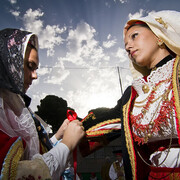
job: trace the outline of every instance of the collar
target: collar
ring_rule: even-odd
[[[31,98],[25,94],[23,97],[25,104],[26,107],[30,107],[29,106],[31,102]]]
[[[169,55],[164,58],[157,64],[156,65],[153,69],[152,67],[152,70],[156,70],[157,68],[162,66],[168,62],[169,61],[173,59],[173,56],[171,55]]]

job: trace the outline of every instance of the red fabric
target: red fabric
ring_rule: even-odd
[[[77,115],[76,112],[75,112],[71,110],[67,110],[67,117],[69,121],[72,121],[77,119]]]
[[[180,168],[161,168],[151,167],[151,170],[148,180],[160,179],[163,180],[171,180],[180,179]]]
[[[17,140],[18,137],[10,137],[6,134],[0,130],[0,140],[1,138],[0,143],[0,170],[1,172],[3,161],[4,163],[4,157],[5,159],[6,155],[8,152],[13,143]],[[24,147],[25,147],[25,143],[23,140],[24,145],[23,143]]]
[[[74,165],[73,163],[74,169],[74,180],[76,180],[77,165],[77,148],[75,148],[73,152],[73,157]],[[67,110],[67,117],[69,121],[72,121],[77,119],[77,115],[76,112],[75,112],[71,110]]]

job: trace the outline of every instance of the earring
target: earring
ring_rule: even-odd
[[[158,38],[157,41],[158,46],[162,46],[164,42],[162,40]]]

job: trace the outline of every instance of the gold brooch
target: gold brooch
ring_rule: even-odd
[[[142,86],[142,89],[144,93],[148,93],[149,91],[149,86],[145,84],[145,85]]]
[[[167,23],[164,22],[161,17],[160,18],[156,18],[154,19],[165,27],[163,28],[166,28],[167,30],[168,26]]]

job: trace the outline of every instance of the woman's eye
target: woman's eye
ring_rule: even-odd
[[[131,37],[133,38],[131,39],[135,39],[138,34],[139,33],[135,33],[134,34],[133,33]]]
[[[30,62],[28,62],[27,65],[28,68],[32,71],[36,70],[37,68],[34,63]]]

